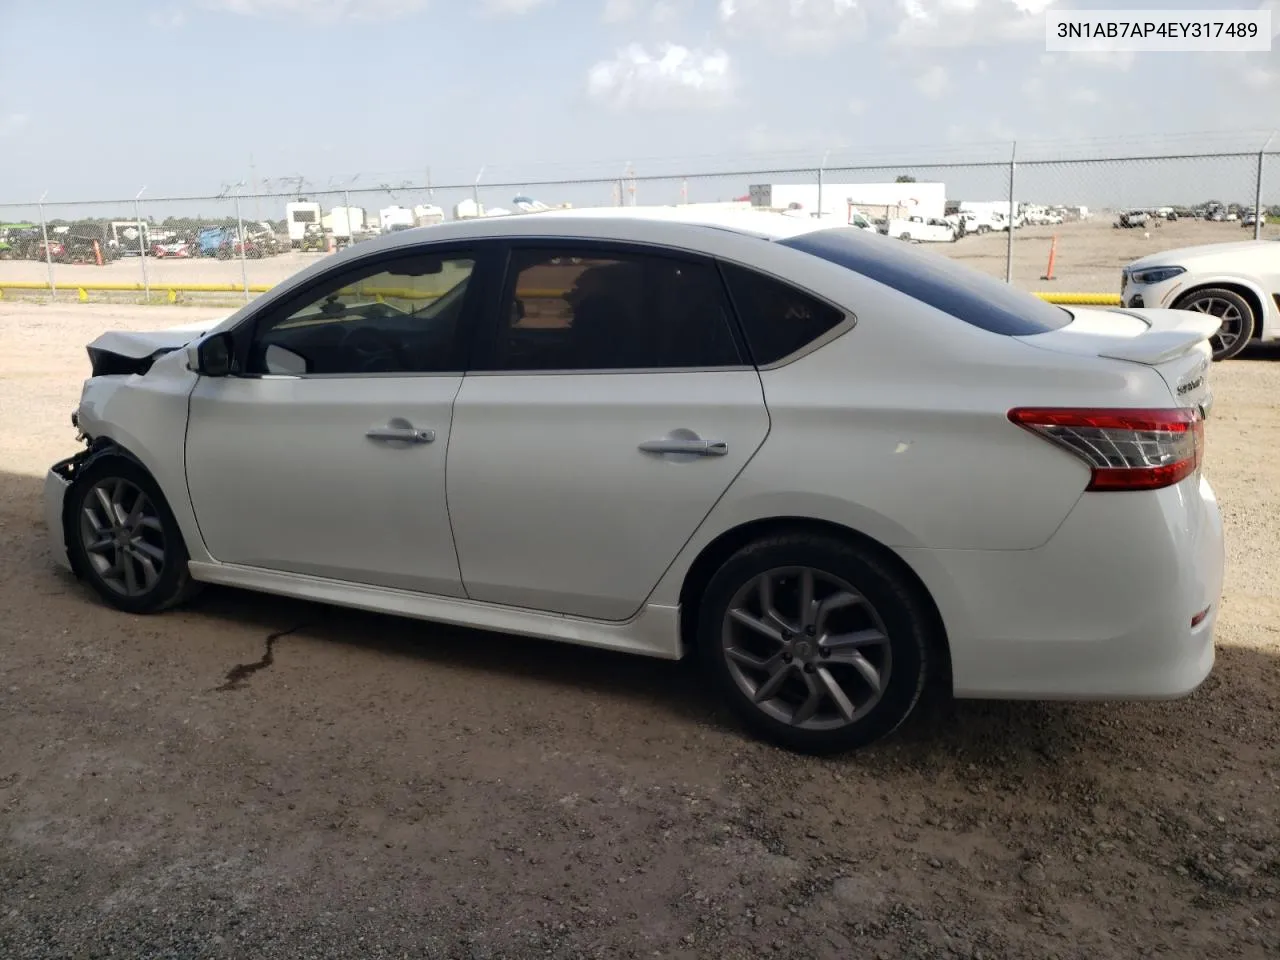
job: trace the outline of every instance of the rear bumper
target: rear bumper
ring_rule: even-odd
[[[1046,546],[1029,551],[902,551],[934,596],[949,635],[955,696],[962,698],[1049,699],[1170,699],[1191,694],[1211,672],[1215,657],[1213,639],[1225,564],[1221,515],[1211,487],[1203,477],[1192,477],[1173,487],[1154,492],[1085,494]],[[1207,609],[1209,613],[1194,625],[1192,619]]]
[[[70,481],[59,473],[56,466],[46,473],[44,488],[44,515],[50,552],[55,562],[70,572],[72,568],[67,551],[63,518],[66,493],[70,486]]]

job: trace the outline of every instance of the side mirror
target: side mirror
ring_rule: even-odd
[[[213,377],[225,377],[231,373],[233,340],[228,332],[219,332],[188,345],[187,350],[189,368],[199,375]]]

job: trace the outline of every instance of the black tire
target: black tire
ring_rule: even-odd
[[[1175,308],[1185,310],[1214,314],[1212,307],[1214,303],[1229,305],[1237,311],[1240,317],[1238,334],[1234,340],[1226,340],[1221,335],[1222,325],[1211,339],[1212,359],[1216,362],[1233,358],[1247,347],[1255,331],[1256,319],[1253,308],[1246,299],[1230,289],[1208,287],[1190,292],[1176,301]]]
[[[699,607],[697,649],[703,670],[747,729],[762,739],[795,752],[820,755],[856,750],[889,735],[904,722],[920,699],[935,658],[930,645],[936,628],[928,602],[918,587],[901,574],[896,564],[880,552],[832,537],[797,533],[776,536],[747,545],[727,560],[706,585]],[[865,598],[887,637],[882,655],[872,651],[888,674],[879,699],[849,723],[843,718],[827,721],[842,724],[824,729],[805,729],[777,716],[781,696],[760,707],[736,679],[726,651],[726,638],[739,626],[728,623],[730,605],[755,579],[771,571],[805,567],[845,584]],[[793,676],[812,691],[812,682],[798,672],[800,634],[792,634],[794,655],[781,654]],[[811,676],[837,661],[815,658],[802,669]],[[811,656],[817,637],[806,652]],[[779,692],[786,695],[788,679]]]
[[[158,485],[146,470],[131,458],[117,453],[105,453],[91,460],[82,467],[68,493],[64,516],[64,528],[70,561],[77,575],[88,582],[106,603],[118,609],[135,614],[146,614],[162,611],[184,602],[197,592],[199,584],[191,579],[188,568],[189,556],[178,525]],[[110,584],[90,555],[82,533],[87,503],[101,483],[119,480],[145,495],[151,506],[159,529],[144,531],[153,548],[162,549],[163,558],[154,583],[140,592],[128,595]],[[124,560],[132,565],[136,577],[139,571],[135,561]],[[118,551],[114,560],[120,563]]]

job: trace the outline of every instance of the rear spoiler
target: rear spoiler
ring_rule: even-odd
[[[1119,311],[1138,318],[1149,324],[1150,328],[1146,334],[1110,344],[1097,353],[1102,357],[1151,365],[1158,365],[1182,355],[1216,333],[1221,322],[1218,318],[1192,311],[1176,310],[1135,310],[1131,311]]]

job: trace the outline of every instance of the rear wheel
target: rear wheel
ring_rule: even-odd
[[[742,722],[761,738],[800,753],[826,754],[858,748],[890,734],[910,715],[923,691],[930,658],[928,650],[930,620],[918,593],[885,558],[874,552],[834,538],[795,534],[754,542],[733,555],[710,580],[700,605],[698,647],[704,668]]]
[[[1177,301],[1176,308],[1209,314],[1220,319],[1218,331],[1210,338],[1213,360],[1218,361],[1229,359],[1239,354],[1247,345],[1253,334],[1256,322],[1253,310],[1247,300],[1232,290],[1221,288],[1207,288],[1197,290]]]
[[[124,611],[141,614],[159,611],[181,602],[193,594],[196,587],[187,570],[188,555],[178,525],[157,484],[143,468],[127,457],[109,454],[87,464],[77,478],[68,499],[65,530],[73,566],[106,602]]]

